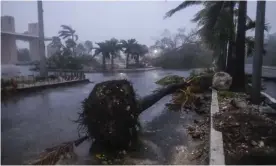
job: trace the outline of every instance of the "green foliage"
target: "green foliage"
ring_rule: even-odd
[[[226,53],[228,56],[231,59],[233,51],[239,49],[236,53],[243,54],[242,48],[241,44],[247,47],[247,55],[251,55],[251,52],[254,51],[254,41],[250,40],[246,40],[246,42],[240,43],[235,44],[235,37],[237,39],[238,23],[240,26],[241,22],[238,22],[239,12],[237,11],[241,10],[238,1],[184,1],[179,5],[175,8],[167,12],[165,17],[170,17],[177,12],[188,7],[192,5],[197,5],[201,4],[203,7],[194,17],[191,21],[197,23],[199,28],[197,32],[198,32],[203,43],[207,46],[214,51],[213,57],[214,57],[216,65],[217,65],[219,70],[226,70]],[[241,32],[254,29],[255,27],[255,21],[249,18],[245,12],[246,22],[242,22],[245,26],[243,30],[238,29],[240,33]],[[267,22],[265,26],[266,32],[269,28]],[[230,60],[228,66],[232,65],[233,62]],[[240,67],[241,70],[245,67]],[[238,56],[238,57],[242,57],[244,55]],[[237,41],[241,41],[239,38]],[[230,49],[231,51],[226,52]],[[238,46],[238,48],[235,47]]]
[[[170,75],[168,76],[167,76],[157,81],[156,80],[156,84],[164,86],[172,84],[184,82],[184,77],[182,77],[175,75]]]
[[[83,69],[83,66],[91,66],[97,68],[101,65],[90,55],[86,55],[86,54],[79,56],[73,56],[69,54],[56,54],[54,55],[53,55],[49,58],[47,60],[48,67],[54,69],[63,69],[78,70]]]
[[[61,25],[62,30],[59,31],[58,34],[59,32],[59,37],[62,37],[63,39],[67,39],[69,38],[73,40],[73,41],[77,41],[78,39],[78,35],[76,35],[76,31],[69,26],[65,25]]]
[[[214,74],[214,69],[212,68],[202,68],[198,69],[195,69],[190,72],[190,77],[194,77],[197,76],[209,74]]]
[[[186,69],[195,68],[206,67],[210,67],[212,63],[212,58],[211,53],[206,50],[204,50],[197,45],[195,44],[184,44],[181,49],[163,52],[160,56],[152,59],[151,62],[154,66],[156,66],[169,69]]]

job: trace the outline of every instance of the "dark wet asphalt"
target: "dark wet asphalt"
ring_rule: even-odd
[[[271,96],[271,97],[276,98],[276,82],[270,81],[264,81],[263,84],[264,84],[266,89],[263,91],[265,92]],[[272,78],[276,78],[276,68],[274,67],[270,67],[272,68],[262,68],[262,76],[270,77]],[[246,64],[245,67],[245,72],[247,73],[252,74],[252,65],[250,64]]]
[[[1,139],[2,149],[2,154],[1,158],[2,164],[21,164],[25,161],[36,156],[40,152],[46,148],[50,147],[65,141],[69,141],[78,138],[77,129],[77,125],[73,122],[77,117],[77,112],[79,111],[81,101],[86,97],[93,88],[95,84],[87,84],[83,85],[79,85],[63,88],[50,89],[35,93],[29,94],[15,98],[11,101],[5,103],[1,103],[1,123],[2,135]],[[115,79],[126,78],[131,81],[138,95],[143,96],[151,93],[157,86],[154,82],[163,77],[169,74],[176,74],[184,76],[188,75],[188,71],[152,70],[154,71],[140,72],[136,73],[101,74],[102,73],[87,74],[88,78],[96,83],[106,80]],[[166,111],[164,109],[165,100],[169,101],[169,98],[165,98],[161,101],[141,114],[140,118],[143,125],[145,126]]]
[[[1,127],[2,131],[1,142],[2,154],[1,158],[2,164],[21,164],[27,160],[37,156],[43,150],[66,141],[70,141],[78,138],[77,125],[73,122],[77,117],[77,113],[80,109],[80,103],[86,97],[93,88],[95,84],[85,84],[62,88],[50,89],[35,93],[28,94],[23,97],[21,96],[6,103],[1,103]],[[187,136],[185,125],[192,122],[193,118],[197,118],[195,114],[191,114],[170,112],[164,109],[164,104],[170,100],[170,95],[162,99],[139,116],[143,127],[143,131],[141,137],[143,144],[137,152],[130,154],[127,158],[126,164],[191,164],[185,158],[190,145],[192,144]],[[163,77],[170,74],[175,74],[184,76],[188,76],[189,71],[157,70],[133,73],[104,74],[99,73],[87,74],[88,79],[97,83],[107,80],[125,78],[131,81],[138,95],[143,96],[151,93],[157,86],[154,82]],[[88,155],[88,151],[90,143],[86,142],[76,149],[77,153],[80,157],[78,164],[92,164]],[[276,93],[274,83],[269,87],[267,91]],[[175,153],[182,153],[180,155]]]

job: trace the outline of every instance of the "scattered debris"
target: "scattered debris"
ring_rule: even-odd
[[[267,151],[273,149],[276,151],[276,125],[275,121],[271,119],[264,114],[260,113],[258,106],[252,104],[247,100],[248,96],[246,94],[238,93],[234,93],[236,94],[223,98],[220,96],[221,99],[219,104],[220,108],[220,112],[214,115],[214,123],[215,129],[223,133],[224,148],[226,157],[226,163],[230,164],[248,164],[248,160],[243,158],[249,154],[254,158],[253,156],[259,152]],[[273,163],[276,164],[276,159],[274,159]],[[233,162],[237,160],[237,163]]]

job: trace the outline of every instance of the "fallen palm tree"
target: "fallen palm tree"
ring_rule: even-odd
[[[139,100],[137,98],[133,88],[130,82],[126,80],[115,80],[103,82],[95,85],[95,86],[89,95],[82,103],[82,110],[79,114],[79,119],[76,121],[79,125],[79,131],[86,135],[75,141],[64,143],[53,148],[46,149],[45,152],[40,155],[39,159],[28,164],[54,164],[58,162],[61,157],[59,156],[64,156],[68,153],[72,153],[73,149],[73,146],[77,146],[84,141],[90,138],[94,139],[93,145],[99,145],[103,149],[117,153],[123,150],[126,150],[136,143],[138,136],[138,131],[139,127],[138,116],[144,111],[150,107],[166,95],[173,94],[175,95],[174,100],[176,102],[185,104],[194,102],[194,94],[196,91],[205,90],[211,86],[212,79],[212,75],[208,74],[206,75],[194,76],[187,79],[180,77],[169,82],[167,81],[173,77],[169,77],[163,80],[162,79],[157,83],[164,86]],[[177,97],[180,93],[182,97]]]

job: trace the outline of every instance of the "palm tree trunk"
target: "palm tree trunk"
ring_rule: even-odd
[[[234,18],[233,20],[234,14],[234,4],[235,6],[234,2],[230,2],[231,4],[230,12],[231,18],[230,16],[231,20],[230,18],[231,24],[231,30],[229,32],[228,50],[227,57],[226,72],[230,74],[232,77],[233,75],[233,54],[232,56],[233,52],[233,40],[235,27],[234,26]]]
[[[139,101],[140,103],[140,108],[137,110],[139,111],[138,114],[142,113],[144,111],[150,107],[161,99],[165,96],[173,93],[177,91],[178,89],[186,87],[190,84],[186,82],[182,83],[176,84],[173,84],[159,90],[158,91],[144,97]]]
[[[106,61],[105,57],[106,59],[106,54],[103,54],[102,57],[102,65],[103,71],[106,71]]]
[[[72,50],[73,56],[76,56],[75,47],[72,47]],[[72,35],[72,39],[74,42],[74,35]]]
[[[221,63],[222,59],[221,61],[222,58],[221,53],[221,49],[220,45],[216,47],[213,53],[213,59],[215,63],[216,67],[216,71],[221,71],[221,65],[222,67]]]
[[[139,54],[137,54],[136,57],[136,64],[139,64]]]
[[[224,41],[223,48],[222,56],[223,54],[222,63],[222,71],[225,71],[226,69],[226,65],[227,51],[227,41]]]
[[[126,68],[130,67],[129,66],[129,54],[127,54],[126,59]]]
[[[115,69],[114,68],[114,57],[112,53],[111,55],[111,70]]]
[[[244,91],[245,87],[245,73],[244,69],[245,65],[245,33],[246,23],[247,5],[247,1],[241,1],[239,2],[238,21],[237,33],[236,44],[236,54],[235,67],[235,71],[233,77],[233,81],[232,88],[235,90],[240,91]]]

